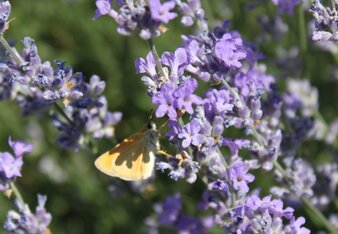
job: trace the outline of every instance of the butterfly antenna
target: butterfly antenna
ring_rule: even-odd
[[[154,110],[152,109],[151,108],[150,113],[148,119],[149,122],[153,120],[153,118]]]
[[[161,129],[166,125],[168,125],[166,124],[170,121],[169,120],[168,118],[160,127],[159,129]]]

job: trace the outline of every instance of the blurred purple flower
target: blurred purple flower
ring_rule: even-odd
[[[9,15],[11,11],[11,5],[9,1],[2,1],[0,4],[0,32],[3,33],[7,28],[7,22]]]
[[[175,1],[166,1],[165,3],[161,4],[160,0],[150,0],[149,2],[149,6],[151,14],[152,19],[156,21],[158,21],[162,23],[167,23],[173,19],[177,17],[177,13],[171,12],[169,11],[173,10],[176,4]]]
[[[22,204],[17,199],[16,204],[19,212],[11,210],[8,212],[7,217],[5,221],[3,226],[5,230],[11,233],[21,234],[22,233],[32,234],[43,233],[48,230],[47,228],[51,221],[52,217],[50,213],[45,210],[45,205],[47,197],[42,195],[38,195],[38,205],[36,208],[35,214],[31,212],[27,204]]]
[[[112,0],[96,0],[96,7],[97,7],[94,18],[95,20],[99,18],[100,16],[105,15],[109,15],[113,17],[113,18],[116,17],[116,13],[117,14],[112,8]]]
[[[331,7],[323,6],[320,0],[314,0],[312,5],[310,9],[310,11],[313,15],[315,19],[315,27],[312,36],[312,40],[317,41],[329,41],[338,42],[338,27],[337,23],[338,19],[338,2],[336,1],[332,2]]]
[[[325,208],[329,205],[331,201],[335,200],[337,196],[336,191],[336,190],[338,183],[338,167],[337,163],[327,162],[328,163],[321,164],[317,166],[316,167],[316,181],[313,187],[314,194],[313,195],[310,199],[313,204],[320,209],[324,209]]]
[[[279,12],[282,13],[286,13],[290,15],[294,14],[293,13],[293,9],[295,8],[295,6],[301,3],[301,0],[272,0],[273,3],[279,7]]]
[[[200,20],[198,21],[203,22],[204,20],[205,13],[201,6],[201,4],[200,0],[188,0],[185,2],[178,1],[178,5],[183,15],[183,16],[181,19],[181,21],[182,25],[187,27],[193,25],[195,19]]]
[[[180,194],[176,194],[171,196],[168,196],[164,202],[159,204],[156,204],[154,208],[159,217],[159,220],[160,224],[168,225],[172,225],[177,219],[179,215],[181,208],[182,203]]]
[[[286,157],[283,161],[286,166],[285,177],[279,173],[277,175],[277,180],[280,185],[278,186],[273,186],[270,191],[279,196],[283,196],[288,197],[292,200],[292,195],[296,196],[296,200],[297,199],[303,196],[312,197],[313,195],[313,190],[312,188],[316,181],[316,177],[313,169],[309,163],[302,159],[295,159],[292,157]],[[288,181],[286,184],[286,180]]]
[[[22,157],[23,155],[31,152],[33,148],[33,145],[31,144],[29,144],[22,140],[14,141],[12,141],[11,137],[9,137],[8,142],[9,146],[11,147],[14,152],[16,157]]]

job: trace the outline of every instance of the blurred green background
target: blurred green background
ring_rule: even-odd
[[[7,139],[10,134],[13,139],[25,139],[34,144],[34,152],[26,156],[21,178],[16,181],[26,201],[34,208],[36,204],[36,194],[48,194],[47,209],[54,216],[50,227],[53,233],[144,233],[144,219],[153,213],[153,204],[178,191],[182,193],[185,212],[192,215],[200,215],[195,206],[201,198],[204,187],[201,183],[189,184],[183,181],[175,182],[167,178],[166,174],[157,173],[158,176],[153,186],[146,189],[145,193],[137,193],[125,182],[115,179],[111,182],[109,178],[95,170],[93,162],[97,156],[80,151],[76,153],[60,149],[55,143],[58,133],[47,117],[30,116],[23,118],[20,114],[20,108],[9,101],[1,101],[0,106],[0,143],[0,151],[8,150]],[[11,0],[12,10],[10,18],[14,18],[6,35],[6,39],[16,41],[21,49],[20,41],[25,35],[35,39],[42,60],[63,60],[73,67],[73,71],[82,71],[88,79],[93,74],[99,75],[107,83],[105,94],[109,102],[109,110],[114,111],[123,111],[123,121],[117,126],[116,133],[118,141],[140,129],[147,120],[150,111],[153,107],[139,76],[135,74],[134,60],[139,57],[144,57],[148,52],[147,44],[140,39],[120,36],[116,31],[116,24],[109,17],[103,17],[96,21],[92,20],[95,9],[95,0]],[[334,56],[315,48],[309,40],[306,49],[299,57],[303,60],[301,73],[312,81],[320,90],[320,110],[330,122],[337,115],[338,105],[337,79],[329,74],[334,64]],[[205,6],[212,25],[221,25],[221,19],[232,19],[232,27],[240,32],[246,40],[254,42],[262,32],[256,18],[263,14],[272,15],[276,14],[276,8],[268,3],[250,12],[245,11],[245,4],[251,1],[238,0],[226,1],[212,0]],[[277,55],[277,45],[286,49],[299,45],[299,23],[296,16],[285,16],[284,19],[289,28],[287,36],[278,42],[270,40],[260,44],[259,48],[266,56],[264,63],[268,64],[268,70],[277,76],[283,73],[274,62],[273,58]],[[192,33],[192,29],[181,28],[178,19],[169,25],[169,31],[155,41],[160,52],[174,50],[181,42],[180,35]],[[260,178],[251,187],[264,185],[262,194],[267,194],[269,187],[273,183],[272,176],[262,176],[262,172],[257,172],[256,176]],[[313,162],[326,157],[321,144],[311,143],[303,151],[315,152]],[[12,202],[0,195],[0,223],[4,220],[8,210],[12,207]],[[110,139],[98,142],[99,151],[103,152],[112,147],[113,143]],[[114,182],[123,190],[111,192],[107,186]],[[312,17],[305,12],[305,17],[308,21]],[[220,233],[220,229],[214,228],[213,233]],[[283,87],[284,79],[278,83]]]

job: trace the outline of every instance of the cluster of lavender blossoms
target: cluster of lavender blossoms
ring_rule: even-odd
[[[107,108],[107,100],[103,94],[105,87],[105,83],[96,75],[91,76],[89,80],[81,73],[74,73],[71,67],[60,61],[55,61],[55,67],[48,61],[42,61],[38,53],[38,49],[33,39],[26,37],[22,40],[23,48],[20,53],[13,47],[9,46],[7,42],[2,37],[2,44],[6,49],[9,56],[3,58],[0,64],[0,100],[9,99],[17,101],[22,109],[24,115],[33,113],[41,115],[54,107],[54,113],[50,114],[54,125],[61,132],[56,142],[62,147],[77,150],[92,140],[104,137],[110,138],[114,136],[114,127],[121,119],[123,115],[119,112],[110,112]],[[3,22],[5,26],[10,12],[10,3],[6,1],[0,3],[0,17]],[[8,27],[4,26],[2,32]]]
[[[166,31],[165,24],[177,17],[177,13],[171,11],[175,8],[176,3],[173,0],[164,2],[163,4],[158,0],[151,0],[147,1],[143,0],[138,1],[126,0],[121,0],[117,1],[118,10],[114,10],[112,0],[101,0],[96,2],[97,9],[94,19],[98,19],[101,15],[107,15],[111,17],[115,20],[118,25],[117,30],[119,34],[128,36],[135,32],[137,32],[141,38],[146,40],[152,37],[157,36]]]
[[[181,22],[183,26],[188,27],[193,25],[195,20],[199,21],[201,26],[205,27],[206,25],[204,10],[201,8],[201,4],[199,0],[190,0],[183,2],[180,0],[167,0],[162,2],[159,0],[141,0],[137,1],[127,0],[116,0],[117,10],[114,9],[114,4],[112,0],[97,0],[96,5],[97,9],[94,18],[95,20],[104,15],[112,17],[118,25],[117,32],[122,35],[129,36],[134,33],[138,33],[141,39],[147,40],[153,37],[156,37],[167,31],[167,28],[163,25],[167,24],[178,16],[178,13],[174,12],[176,5],[180,13],[182,13]]]
[[[320,212],[329,210],[330,203],[335,199],[338,182],[337,163],[322,163],[315,167],[299,156],[299,148],[306,140],[316,140],[332,146],[338,134],[338,119],[329,124],[319,117],[318,91],[307,80],[286,79],[286,92],[279,90],[277,79],[269,73],[263,61],[264,55],[258,52],[255,46],[242,38],[240,33],[231,29],[229,20],[220,26],[210,29],[200,0],[115,0],[96,0],[95,20],[106,15],[114,19],[119,34],[127,36],[135,34],[148,42],[150,52],[144,57],[135,60],[136,73],[141,75],[148,95],[155,107],[155,117],[168,122],[165,135],[171,146],[167,159],[157,159],[155,168],[176,181],[181,179],[194,184],[198,179],[206,185],[197,208],[208,216],[187,215],[182,208],[183,198],[178,193],[153,206],[157,217],[147,218],[148,233],[158,233],[164,227],[179,233],[208,233],[211,228],[219,225],[225,233],[262,233],[307,234],[311,231],[304,227],[305,217],[295,217],[295,208],[309,208],[330,232],[334,229]],[[2,36],[9,26],[8,20],[11,8],[9,1],[2,1],[0,5],[0,41],[8,53],[0,61],[0,100],[8,99],[17,101],[24,115],[33,113],[42,114],[50,111],[54,126],[61,132],[56,142],[62,147],[77,150],[95,139],[114,136],[114,127],[122,117],[121,112],[109,112],[104,92],[105,82],[95,75],[88,79],[81,73],[76,73],[62,61],[56,61],[54,67],[50,61],[43,62],[38,54],[38,49],[33,39],[27,37],[22,40],[23,48],[21,52],[10,46]],[[9,211],[4,227],[6,231],[13,233],[45,233],[52,217],[45,209],[46,197],[38,195],[38,206],[34,214],[16,193],[16,211]],[[312,36],[313,41],[337,41],[338,4],[334,0],[331,7],[324,7],[319,0],[315,0],[310,10],[315,19],[315,29]],[[7,152],[0,153],[0,192],[9,191],[23,164],[22,156],[32,150],[32,146],[22,141],[8,141],[15,155]],[[183,27],[196,26],[195,34],[181,35],[182,43],[173,51],[157,52],[153,39],[168,30],[165,25],[179,18]],[[258,173],[273,173],[276,183],[270,190],[271,194],[250,188]],[[272,0],[273,4],[277,5],[280,13],[292,14],[296,6],[302,7],[302,0]],[[334,222],[338,217],[331,214],[330,221]]]
[[[46,196],[38,195],[38,206],[35,213],[31,212],[27,204],[25,204],[13,183],[17,177],[21,176],[21,169],[23,165],[23,156],[32,151],[33,146],[22,140],[16,141],[12,141],[11,137],[9,137],[8,142],[14,153],[14,157],[10,152],[0,152],[0,191],[10,197],[13,191],[16,197],[15,204],[19,212],[12,210],[9,211],[3,226],[6,231],[10,233],[20,234],[22,233],[35,234],[44,233],[47,229],[48,226],[51,221],[52,217],[44,208],[47,198]]]
[[[168,119],[168,131],[166,135],[176,150],[167,161],[157,161],[156,168],[162,172],[169,171],[168,176],[175,180],[182,178],[191,183],[195,182],[199,176],[208,185],[199,208],[214,210],[213,221],[207,224],[202,219],[189,218],[190,228],[186,229],[184,215],[181,215],[181,200],[179,195],[167,198],[164,203],[155,207],[159,219],[148,219],[148,225],[154,234],[160,225],[171,225],[181,233],[194,233],[194,228],[200,227],[200,233],[207,233],[210,227],[217,224],[229,233],[311,233],[308,229],[301,226],[306,222],[303,217],[295,218],[293,208],[284,208],[283,202],[300,205],[300,201],[310,201],[313,205],[325,207],[334,197],[337,181],[336,177],[326,184],[330,192],[326,197],[319,189],[318,178],[324,178],[336,165],[331,168],[322,164],[315,170],[304,160],[295,158],[297,146],[307,139],[328,139],[329,134],[334,137],[337,133],[326,129],[320,138],[320,121],[313,121],[318,113],[318,94],[316,90],[312,90],[310,85],[298,85],[303,81],[289,80],[288,91],[284,96],[279,93],[275,77],[266,72],[266,66],[259,61],[264,57],[252,44],[243,40],[238,32],[230,30],[229,22],[225,21],[222,26],[210,30],[199,0],[185,1],[176,1],[178,12],[182,14],[181,22],[184,26],[197,25],[198,29],[194,35],[182,35],[182,44],[174,52],[164,52],[159,56],[150,37],[146,38],[151,50],[145,58],[138,58],[135,62],[137,73],[143,75],[141,79],[147,87],[147,92],[156,108],[155,117]],[[256,177],[250,171],[260,169],[266,171],[275,170],[277,185],[271,189],[271,193],[279,199],[272,199],[271,195],[261,198],[259,192],[250,190],[250,185]],[[293,1],[272,1],[279,6],[280,13],[292,14],[293,8],[302,3],[298,0]],[[245,134],[244,138],[233,139],[225,135],[228,129],[239,129]],[[288,155],[284,159],[283,168],[276,159],[283,154]],[[282,118],[287,119],[290,130],[285,130]],[[329,27],[331,31],[335,30],[337,20],[331,20],[335,25]],[[150,0],[149,5],[150,12],[156,11]],[[203,91],[204,84],[209,84],[209,88]],[[140,25],[142,21],[134,24]],[[319,4],[316,0],[314,5]],[[97,5],[102,2],[98,0]]]
[[[313,15],[315,19],[315,28],[312,35],[312,40],[317,41],[330,41],[337,42],[338,40],[338,1],[336,0],[332,0],[332,4],[331,7],[326,6],[322,5],[321,1],[319,0],[315,0],[312,5],[310,9],[310,11]]]
[[[47,228],[52,218],[51,214],[45,210],[45,204],[47,200],[47,196],[38,195],[38,205],[36,208],[35,214],[31,212],[27,204],[23,204],[18,200],[15,202],[18,212],[13,210],[9,211],[6,219],[3,226],[6,231],[10,233],[19,234],[35,234],[50,233]]]

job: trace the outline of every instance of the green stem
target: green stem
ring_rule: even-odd
[[[301,52],[304,58],[305,55],[307,50],[307,32],[305,22],[305,17],[304,10],[302,6],[302,4],[301,3],[298,7],[298,12],[299,30],[299,44]]]
[[[151,51],[154,58],[156,65],[157,71],[162,77],[166,77],[165,76],[164,70],[161,64],[159,55],[158,54],[155,46],[153,42],[152,38],[151,38],[147,40],[148,45]]]
[[[337,233],[337,230],[333,226],[319,210],[311,203],[307,197],[303,196],[302,198],[301,196],[301,200],[306,207],[315,215],[318,220],[330,233]]]
[[[24,200],[23,199],[21,194],[13,182],[9,184],[11,185],[10,186],[13,191],[13,193],[14,193],[16,197],[19,201],[21,204],[25,204]]]
[[[213,26],[215,21],[214,16],[211,5],[210,0],[206,0],[202,1],[202,4],[204,9],[210,25]]]
[[[314,111],[314,117],[315,117],[321,121],[322,121],[322,122],[324,125],[326,129],[326,131],[328,130],[329,126],[329,125],[325,119],[319,111],[318,109],[315,113]]]
[[[336,10],[336,5],[335,0],[331,0],[331,6],[334,13]]]
[[[73,126],[75,126],[74,122],[70,119],[60,106],[56,103],[54,103],[54,106],[57,111],[58,112],[65,118],[67,122]]]
[[[3,36],[3,34],[0,34],[0,42],[5,48],[9,53],[11,57],[15,60],[18,65],[19,63],[19,66],[23,66],[24,62],[20,55],[18,55],[18,53],[11,47]]]

